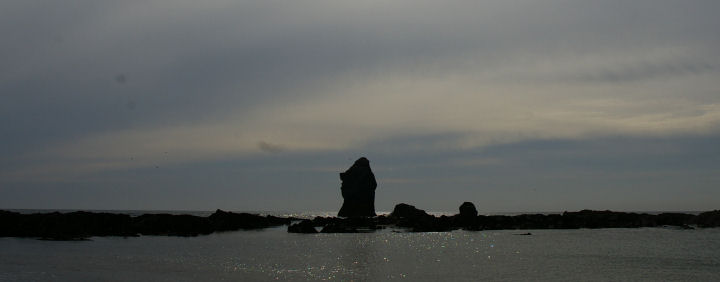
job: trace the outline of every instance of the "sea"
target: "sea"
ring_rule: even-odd
[[[338,234],[288,234],[286,226],[257,230],[224,232],[194,237],[145,236],[137,237],[93,237],[86,241],[46,241],[29,238],[0,238],[0,281],[320,281],[328,280],[347,281],[373,281],[396,280],[419,281],[720,281],[720,228],[686,230],[670,228],[546,230],[502,230],[407,233],[400,229],[388,228],[372,233]],[[302,217],[331,214],[311,212],[293,215]],[[174,212],[206,216],[212,212]],[[155,213],[159,211],[125,211],[132,214]]]

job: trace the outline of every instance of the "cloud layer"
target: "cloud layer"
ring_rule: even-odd
[[[373,154],[392,163],[419,154],[431,155],[434,163],[480,163],[495,167],[512,157],[456,160],[455,154],[478,152],[508,145],[555,141],[590,142],[618,137],[677,140],[684,138],[715,138],[720,130],[720,96],[717,79],[720,68],[720,22],[714,14],[720,7],[715,1],[603,1],[524,1],[472,3],[420,1],[339,3],[335,1],[282,2],[218,1],[199,3],[192,1],[125,1],[121,3],[98,3],[94,1],[46,2],[12,2],[0,4],[0,51],[6,59],[0,67],[0,133],[4,136],[0,174],[7,205],[24,196],[23,205],[33,205],[33,192],[58,183],[93,183],[100,175],[117,174],[117,179],[132,179],[135,171],[173,167],[179,178],[223,164],[240,162],[239,169],[250,169],[265,160],[285,156],[301,164],[321,155],[329,162],[318,165],[325,173],[329,165],[343,167],[341,160],[354,154]],[[175,182],[156,179],[132,184],[172,192]],[[420,174],[388,178],[388,183],[412,183],[424,190],[432,186],[415,183]],[[251,183],[282,193],[292,180]],[[465,179],[481,183],[470,171],[446,181]],[[220,187],[225,184],[209,181],[207,187]],[[136,205],[127,200],[116,205]]]

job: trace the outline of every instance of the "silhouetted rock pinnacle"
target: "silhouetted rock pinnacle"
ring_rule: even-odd
[[[460,226],[467,230],[479,230],[480,228],[478,221],[478,216],[477,218],[478,213],[473,203],[469,202],[464,202],[459,208],[459,214],[455,218],[455,224]]]
[[[459,208],[460,216],[464,218],[472,218],[476,217],[478,213],[473,203],[469,202],[464,202]]]
[[[370,167],[368,159],[361,157],[346,171],[339,174],[342,182],[341,190],[344,202],[338,214],[341,217],[353,217],[376,216],[374,205],[375,191],[377,184],[375,177]]]

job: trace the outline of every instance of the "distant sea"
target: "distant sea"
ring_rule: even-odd
[[[665,228],[551,230],[493,230],[472,232],[459,230],[451,232],[407,233],[391,228],[372,233],[348,234],[287,234],[285,226],[260,230],[227,232],[195,237],[144,236],[140,237],[94,237],[89,241],[46,241],[24,238],[0,238],[0,281],[199,281],[352,280],[463,281],[720,281],[720,228],[685,230]],[[122,212],[135,215],[146,213],[180,213],[208,216],[211,212],[164,211],[107,211],[117,213]],[[289,213],[265,212],[269,214],[309,218],[317,215],[331,216],[335,213]],[[518,235],[527,231],[533,235]]]
[[[16,212],[25,214],[59,212],[65,213],[78,211],[99,212],[126,214],[133,216],[138,216],[144,214],[158,214],[162,213],[171,214],[186,214],[205,217],[210,215],[216,211],[171,210],[104,210],[82,209],[2,209],[4,210]],[[238,213],[249,213],[263,215],[270,215],[282,217],[292,217],[306,219],[311,219],[317,216],[328,217],[333,217],[337,216],[337,211],[245,211],[231,211]],[[561,214],[562,210],[555,212],[480,212],[481,215],[504,215],[511,216],[523,214]],[[654,214],[666,213],[667,212],[692,214],[696,215],[704,211],[625,211],[632,212]],[[445,215],[449,216],[457,214],[459,211],[427,211],[428,214],[439,216]],[[377,215],[389,215],[392,211],[377,211]]]

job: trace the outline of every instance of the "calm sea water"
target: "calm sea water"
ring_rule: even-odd
[[[439,281],[443,280],[532,281],[720,281],[720,229],[676,230],[660,228],[580,230],[530,230],[531,236],[514,235],[528,231],[484,231],[476,232],[458,231],[442,233],[398,233],[389,228],[375,233],[349,234],[289,234],[284,227],[254,231],[227,232],[188,238],[180,237],[146,236],[134,238],[108,237],[95,237],[90,241],[62,242],[17,238],[0,238],[0,281],[209,281],[228,280],[232,281],[307,280],[382,280],[396,279]]]

